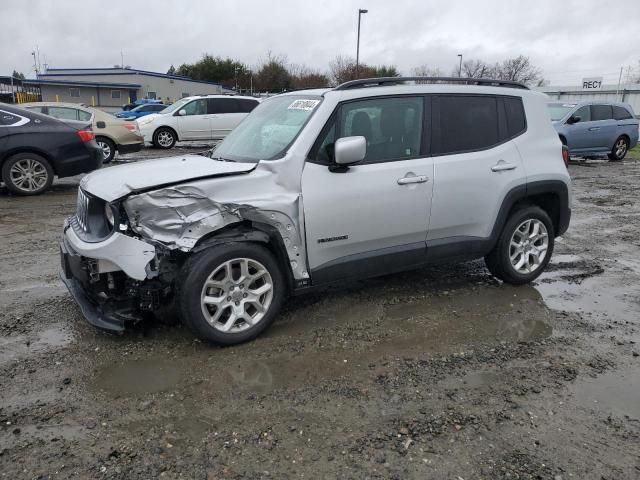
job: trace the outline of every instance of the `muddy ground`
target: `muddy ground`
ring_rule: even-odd
[[[629,159],[621,163],[590,161],[569,167],[576,188],[571,229],[557,244],[550,269],[533,285],[516,288],[498,283],[479,262],[433,268],[364,281],[288,301],[282,315],[268,332],[253,343],[222,349],[198,342],[180,325],[144,324],[120,337],[100,333],[88,325],[58,279],[58,244],[63,218],[73,213],[78,179],[59,180],[48,194],[33,198],[15,198],[0,187],[0,479],[43,479],[392,478],[403,479],[640,479],[640,342],[640,162]],[[122,160],[161,154],[151,149]]]

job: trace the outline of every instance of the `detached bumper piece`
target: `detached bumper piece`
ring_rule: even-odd
[[[97,274],[91,264],[92,260],[83,257],[73,252],[62,242],[60,248],[61,271],[60,277],[80,308],[85,319],[94,326],[100,329],[116,333],[122,333],[127,325],[136,323],[143,319],[145,311],[150,312],[159,308],[161,298],[168,293],[167,289],[155,288],[127,278],[122,272],[110,274]]]

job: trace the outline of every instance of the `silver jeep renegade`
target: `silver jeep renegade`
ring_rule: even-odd
[[[200,337],[226,346],[253,339],[272,323],[286,297],[338,281],[381,275],[444,261],[459,261],[483,257],[493,275],[511,284],[529,283],[544,270],[552,254],[555,238],[567,230],[570,217],[570,179],[563,160],[562,145],[549,120],[545,96],[516,83],[493,80],[428,78],[386,78],[351,81],[332,89],[299,91],[272,97],[256,108],[209,156],[184,155],[99,170],[83,178],[78,193],[77,213],[66,220],[61,245],[62,277],[90,324],[119,332],[128,324],[171,304],[176,306],[180,318]]]

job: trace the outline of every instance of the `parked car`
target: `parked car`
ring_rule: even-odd
[[[48,116],[13,106],[2,104],[0,108],[0,165],[2,181],[11,192],[22,195],[33,195],[42,193],[50,187],[55,176],[61,178],[89,172],[102,167],[102,156],[89,123],[85,122],[83,128],[75,128]]]
[[[99,327],[122,332],[127,322],[174,301],[181,318],[198,336],[226,346],[252,339],[272,323],[287,295],[301,293],[339,281],[381,275],[441,262],[484,258],[491,273],[510,284],[525,284],[542,274],[553,252],[555,238],[567,230],[570,218],[571,185],[558,136],[548,120],[546,96],[513,82],[472,80],[467,84],[410,84],[399,78],[350,81],[333,89],[297,91],[266,99],[208,157],[184,155],[126,165],[87,175],[79,185],[79,211],[66,222],[61,250],[65,282],[89,321]]]
[[[606,154],[610,160],[622,160],[628,151],[638,143],[639,127],[639,121],[635,117],[630,105],[622,103],[586,101],[577,103],[567,102],[550,102],[548,106],[552,122],[563,144],[567,145],[571,155],[589,156]]]
[[[250,97],[219,95],[208,95],[183,98],[168,107],[159,114],[151,114],[137,120],[138,125],[146,143],[164,149],[171,149],[177,141],[188,140],[221,140],[239,124],[241,120],[260,103],[257,99]]]
[[[160,113],[168,106],[163,104],[142,104],[144,105],[139,105],[129,110],[124,110],[113,114],[118,118],[127,119],[136,119],[148,115],[152,113]]]
[[[138,99],[140,100],[135,100],[134,102],[124,105],[123,106],[123,111],[127,111],[132,110],[132,109],[142,105],[153,104],[163,104],[162,100],[158,99]]]
[[[72,125],[77,125],[81,123],[90,122],[96,135],[96,141],[102,150],[104,163],[109,163],[114,158],[116,151],[122,154],[140,151],[144,145],[143,139],[136,124],[119,119],[108,113],[94,108],[72,103],[46,102],[22,103],[24,108],[51,116]]]

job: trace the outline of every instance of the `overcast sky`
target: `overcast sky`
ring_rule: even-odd
[[[141,69],[164,72],[172,65],[196,61],[204,53],[235,58],[251,66],[255,65],[269,53],[286,56],[289,62],[328,71],[328,62],[338,54],[355,56],[358,8],[367,8],[370,12],[363,16],[361,36],[361,61],[370,64],[395,64],[403,74],[410,74],[413,67],[423,64],[440,68],[448,75],[457,63],[457,54],[462,53],[465,59],[480,58],[492,62],[520,54],[528,55],[554,85],[572,85],[589,76],[605,76],[605,83],[617,83],[620,66],[637,66],[640,59],[640,0],[357,0],[270,1],[234,0],[131,0],[127,1],[73,0],[0,0],[0,75],[10,74],[14,69],[34,77],[32,50],[39,46],[41,63],[53,68],[86,67],[105,67],[119,64],[122,49],[125,64]]]

